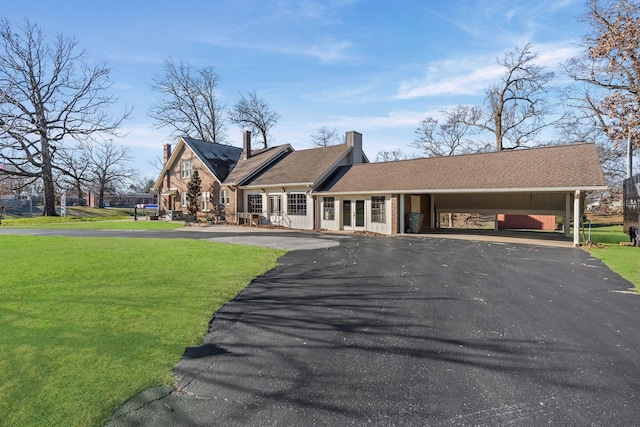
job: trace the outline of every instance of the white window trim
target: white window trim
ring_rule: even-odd
[[[308,211],[307,204],[308,200],[306,193],[287,193],[287,214],[291,216],[308,216]],[[290,211],[291,203],[293,199],[297,199],[300,196],[302,196],[303,202],[297,203],[296,205],[300,210],[304,210],[304,213],[297,213],[297,211],[294,213]]]
[[[206,191],[202,191],[200,197],[201,195],[201,201],[200,199],[201,205],[201,211],[203,212],[207,212],[211,211],[211,209],[210,192]]]
[[[221,190],[220,191],[220,205],[225,206],[229,204],[230,200],[230,198],[229,193],[227,189],[223,189]]]
[[[181,179],[186,179],[191,178],[192,172],[192,161],[190,160],[185,160],[181,162],[180,163],[180,175]],[[188,169],[187,167],[188,164]]]

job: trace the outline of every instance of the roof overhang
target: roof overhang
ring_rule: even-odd
[[[240,186],[240,188],[248,190],[255,189],[275,189],[273,188],[281,189],[289,187],[313,187],[315,183],[311,182],[304,182],[302,183],[281,183],[265,185],[252,185]]]
[[[163,191],[161,193],[162,196],[168,196],[177,195],[178,193],[178,189],[174,188],[168,188],[170,189],[166,189]]]
[[[583,187],[542,187],[520,188],[502,188],[480,189],[475,188],[469,189],[424,189],[400,190],[396,189],[390,190],[364,191],[338,192],[325,191],[319,192],[314,192],[315,195],[340,196],[345,195],[362,195],[393,194],[475,194],[498,193],[563,193],[579,191],[583,191],[587,192],[594,191],[603,191],[608,188],[605,186],[585,186]]]

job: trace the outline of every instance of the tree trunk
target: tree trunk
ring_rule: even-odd
[[[104,188],[105,187],[101,186],[99,192],[98,208],[103,208],[105,207],[104,202]]]
[[[52,163],[52,157],[49,142],[45,137],[41,139],[42,165],[42,176],[44,191],[44,207],[42,215],[45,216],[57,216],[55,200],[55,189],[51,163]]]
[[[82,190],[81,183],[78,181],[76,184],[76,190],[78,198],[78,205],[80,206],[84,206],[85,204],[83,198],[84,200],[84,194]]]
[[[497,151],[499,151],[503,150],[502,139],[502,108],[499,108],[497,112],[496,111],[495,129],[496,143],[496,147]]]

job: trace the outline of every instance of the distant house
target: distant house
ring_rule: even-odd
[[[413,232],[437,228],[439,213],[470,213],[563,216],[567,223],[572,213],[575,219],[582,214],[586,192],[606,190],[606,184],[594,144],[581,144],[444,157],[417,159],[370,164],[363,152],[361,133],[347,131],[346,144],[296,151],[289,144],[252,152],[249,132],[245,132],[242,149],[183,138],[170,156],[170,148],[165,147],[165,166],[154,188],[161,193],[161,208],[167,210],[186,209],[185,190],[192,170],[198,169],[207,187],[203,190],[202,215],[213,210],[235,223],[245,220],[294,228],[357,231],[371,231],[386,234],[404,233],[417,214],[423,222]]]

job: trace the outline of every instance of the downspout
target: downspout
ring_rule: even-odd
[[[236,186],[234,187],[235,197],[235,213],[234,211],[235,223],[238,224],[239,224],[238,210],[238,186]],[[250,222],[251,224],[251,219]]]

